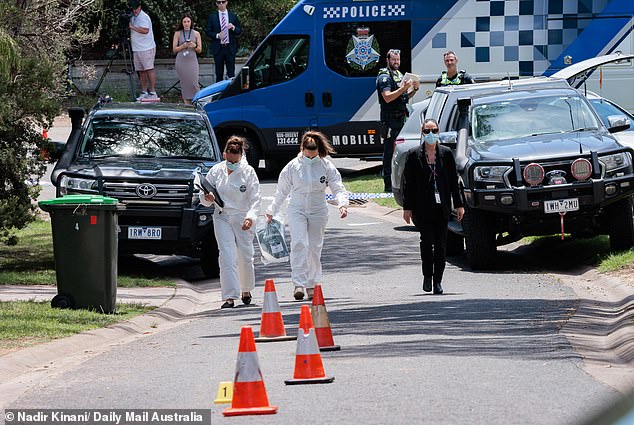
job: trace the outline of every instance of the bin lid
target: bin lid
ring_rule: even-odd
[[[38,202],[38,206],[47,205],[74,205],[78,204],[105,205],[114,205],[118,203],[117,199],[105,196],[99,195],[89,195],[79,194],[77,195],[68,195],[58,198],[47,200],[43,200]]]

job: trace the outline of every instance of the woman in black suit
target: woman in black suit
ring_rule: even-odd
[[[445,265],[447,233],[452,201],[456,211],[458,220],[462,219],[464,212],[463,204],[459,191],[455,160],[449,148],[439,145],[439,127],[434,119],[426,119],[422,127],[421,146],[410,152],[405,165],[403,188],[403,218],[408,224],[412,221],[420,233],[420,247],[423,276],[423,291],[429,292],[433,290],[433,294],[443,294],[443,289],[441,283]]]

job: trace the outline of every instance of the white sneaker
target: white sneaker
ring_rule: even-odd
[[[157,93],[155,92],[149,92],[146,98],[146,99],[150,100],[154,100],[158,99]]]
[[[136,98],[136,101],[140,101],[148,97],[149,96],[148,92],[144,92],[146,91],[142,92],[141,92],[140,96]]]

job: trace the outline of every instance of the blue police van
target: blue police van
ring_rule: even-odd
[[[252,54],[236,78],[213,84],[201,90],[194,99],[195,104],[207,113],[221,145],[230,134],[244,134],[250,142],[249,162],[257,167],[262,158],[272,170],[278,169],[297,153],[300,137],[307,129],[319,129],[329,136],[339,156],[356,157],[380,156],[383,151],[379,128],[379,108],[375,86],[376,74],[384,66],[388,49],[399,49],[401,53],[401,70],[421,75],[422,88],[412,101],[417,101],[431,95],[436,80],[444,68],[443,53],[450,49],[458,55],[458,69],[464,69],[479,82],[539,75],[549,75],[566,66],[592,57],[617,51],[633,53],[634,1],[630,0],[489,0],[336,1],[300,0]],[[588,88],[614,100],[629,110],[634,109],[634,70],[631,60],[606,67],[600,78],[589,79]],[[622,81],[608,89],[607,80]]]

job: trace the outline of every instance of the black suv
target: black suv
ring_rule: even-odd
[[[118,199],[124,208],[119,213],[119,254],[143,253],[199,257],[205,277],[217,277],[219,273],[218,262],[218,250],[213,233],[213,207],[207,208],[200,204],[194,181],[197,170],[204,174],[219,161],[220,152],[207,116],[191,108],[176,105],[141,103],[102,103],[91,110],[82,125],[84,110],[74,107],[69,112],[72,122],[72,129],[64,150],[52,173],[51,180],[56,187],[58,196],[70,194],[100,194]]]
[[[401,200],[402,172],[407,155],[419,145],[422,118],[435,118],[441,129],[441,142],[451,147],[454,153],[465,203],[465,214],[462,223],[450,220],[447,247],[449,256],[461,253],[466,245],[468,263],[474,269],[487,268],[495,264],[496,247],[516,241],[525,236],[565,233],[590,234],[608,234],[612,250],[629,249],[634,243],[634,226],[632,196],[634,192],[633,150],[619,145],[611,133],[625,129],[625,117],[614,117],[614,127],[606,128],[587,100],[564,80],[541,77],[530,79],[437,88],[429,101],[421,105],[425,114],[412,114],[396,141],[393,162],[393,186],[396,199]]]

